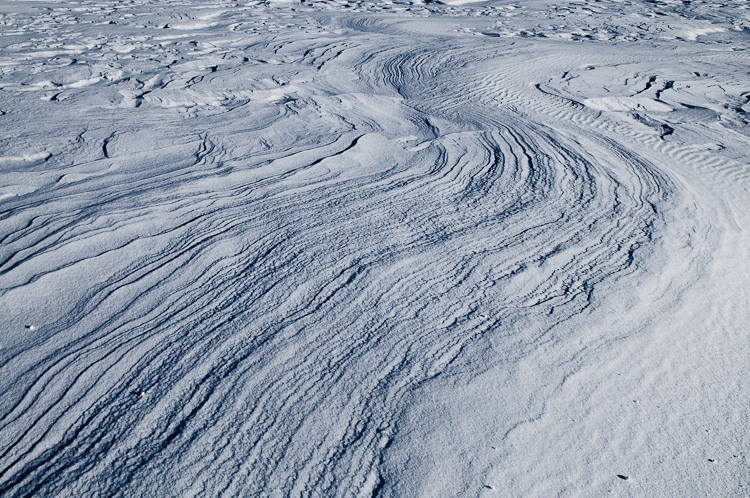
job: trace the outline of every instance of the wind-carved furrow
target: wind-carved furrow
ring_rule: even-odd
[[[10,496],[381,496],[420,495],[396,478],[409,473],[421,455],[400,466],[397,445],[414,437],[429,441],[433,428],[408,420],[413,406],[429,405],[432,385],[465,385],[500,367],[523,361],[555,340],[575,354],[579,337],[561,326],[583,317],[608,296],[596,294],[625,282],[651,260],[673,208],[689,195],[657,162],[660,153],[706,167],[706,152],[660,144],[641,155],[631,146],[658,137],[554,91],[534,77],[580,62],[539,55],[534,44],[460,32],[453,21],[428,26],[414,17],[399,27],[382,16],[329,14],[310,6],[308,19],[290,8],[247,5],[283,16],[296,31],[280,31],[265,14],[251,18],[241,11],[170,13],[159,27],[169,64],[159,66],[144,41],[115,45],[121,72],[69,98],[97,97],[94,110],[110,109],[82,128],[57,85],[52,115],[77,131],[49,138],[51,145],[71,156],[36,162],[7,154],[4,164],[31,164],[42,186],[1,202],[0,294],[10,329],[0,351],[0,494]],[[687,219],[684,247],[711,231],[708,222]],[[506,422],[509,428],[542,419],[533,409]],[[657,90],[654,76],[638,95]],[[424,38],[403,34],[420,25]],[[675,89],[661,84],[660,97]]]

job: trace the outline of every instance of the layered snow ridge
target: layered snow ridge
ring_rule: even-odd
[[[0,445],[0,496],[296,497],[593,496],[748,496],[749,491],[750,265],[750,85],[747,79],[750,11],[743,1],[460,2],[307,0],[260,1],[7,1],[0,5]]]

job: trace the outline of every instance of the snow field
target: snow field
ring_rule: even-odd
[[[747,490],[748,362],[746,332],[750,320],[748,118],[746,7],[742,2],[470,2],[185,2],[5,2],[0,8],[0,391],[0,494],[13,496],[746,496]]]

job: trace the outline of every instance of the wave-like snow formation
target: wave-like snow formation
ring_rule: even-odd
[[[132,2],[6,2],[0,9],[0,119],[4,132],[0,152],[0,495],[23,496],[598,496],[611,492],[626,496],[744,496],[748,491],[748,324],[749,94],[742,68],[750,45],[744,3],[709,5],[688,2],[454,3],[309,1],[276,3]]]

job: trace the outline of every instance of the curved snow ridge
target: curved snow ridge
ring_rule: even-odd
[[[20,156],[0,156],[0,163],[6,162],[9,163],[16,163],[31,162],[50,159],[51,154],[47,152],[39,152]]]

